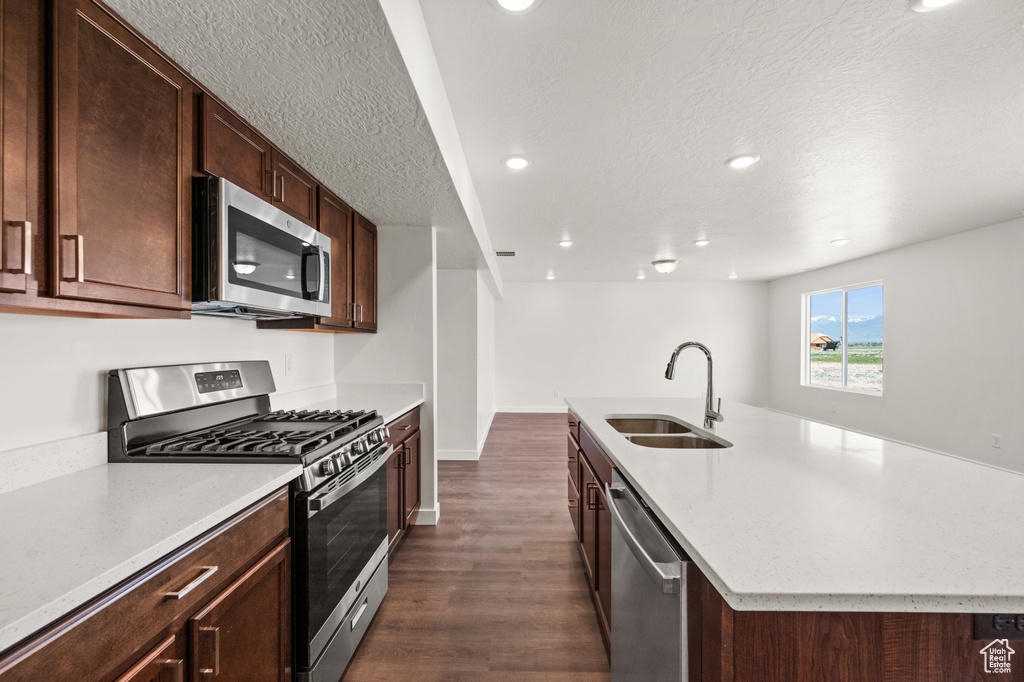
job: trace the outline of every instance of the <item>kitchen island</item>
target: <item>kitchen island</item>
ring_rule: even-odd
[[[699,625],[700,657],[691,638],[691,661],[707,680],[964,680],[985,679],[983,647],[997,637],[973,640],[973,614],[1024,613],[1024,529],[999,510],[1024,494],[1024,476],[739,403],[726,403],[715,436],[733,444],[728,448],[679,450],[645,447],[630,442],[605,419],[633,415],[670,417],[700,427],[705,407],[699,399],[569,398],[566,402],[584,429],[693,561],[689,585],[691,630]],[[997,679],[1024,679],[1015,660],[1011,672]],[[1012,640],[1022,636],[1012,628],[998,637]]]

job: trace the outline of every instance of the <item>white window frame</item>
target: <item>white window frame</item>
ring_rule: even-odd
[[[845,392],[878,397],[883,396],[885,383],[884,362],[883,363],[883,383],[881,392],[848,387],[847,341],[847,296],[850,291],[877,286],[883,286],[883,317],[885,313],[886,299],[883,279],[858,284],[829,288],[802,294],[801,333],[801,385],[810,388]],[[809,346],[810,312],[811,296],[837,291],[842,292],[841,317],[841,339],[843,386],[839,387],[814,384],[810,382],[810,350]],[[885,340],[887,325],[883,321],[883,350],[885,347]]]

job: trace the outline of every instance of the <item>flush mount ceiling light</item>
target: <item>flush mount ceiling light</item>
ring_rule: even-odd
[[[540,4],[540,0],[491,0],[491,4],[496,8],[505,13],[517,15],[526,13],[534,9]]]
[[[236,274],[245,275],[251,274],[255,271],[259,264],[257,262],[249,261],[236,261],[231,264]]]
[[[552,273],[549,273],[546,277],[547,280],[553,280],[555,277],[556,276]]]
[[[699,247],[703,247],[709,245],[710,241],[706,239],[699,239],[695,241],[694,240],[694,244]]]
[[[834,246],[843,246],[847,244],[851,241],[849,238],[842,238],[836,239],[829,242]]]
[[[515,170],[519,170],[524,169],[532,164],[532,160],[528,157],[520,155],[514,155],[503,158],[504,165],[509,168]]]
[[[671,259],[655,260],[652,263],[656,271],[662,274],[672,273],[676,268],[679,260]]]
[[[954,3],[957,0],[911,0],[910,5],[911,9],[918,12],[929,12],[946,6]]]
[[[738,278],[738,274],[731,274],[727,276],[730,279],[736,279]]]
[[[760,160],[760,156],[755,153],[746,153],[729,158],[725,161],[725,165],[734,169],[745,169],[755,164]]]
[[[559,246],[564,247],[568,247],[572,246],[573,242],[568,239],[564,239],[558,242]]]

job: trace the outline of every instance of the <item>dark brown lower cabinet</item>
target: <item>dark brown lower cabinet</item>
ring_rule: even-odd
[[[610,653],[611,593],[611,516],[604,491],[605,484],[610,482],[612,463],[581,424],[571,410],[568,414],[568,434],[567,457],[569,472],[568,488],[569,492],[568,506],[580,546],[580,553],[585,575],[588,580],[595,609],[607,652]]]
[[[420,506],[421,500],[420,473],[420,454],[421,434],[419,429],[421,408],[417,407],[388,424],[390,434],[389,441],[395,450],[387,462],[388,471],[387,478],[389,545],[389,558],[393,556],[404,537]]]
[[[290,613],[290,540],[288,536],[288,491],[282,488],[120,584],[0,656],[0,682],[110,682],[176,682],[208,680],[258,682],[283,682],[291,678]]]

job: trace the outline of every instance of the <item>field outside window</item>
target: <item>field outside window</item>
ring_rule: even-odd
[[[805,323],[805,384],[820,387],[853,390],[881,394],[883,383],[884,353],[883,336],[883,287],[880,283],[845,288],[805,295],[807,316]]]

